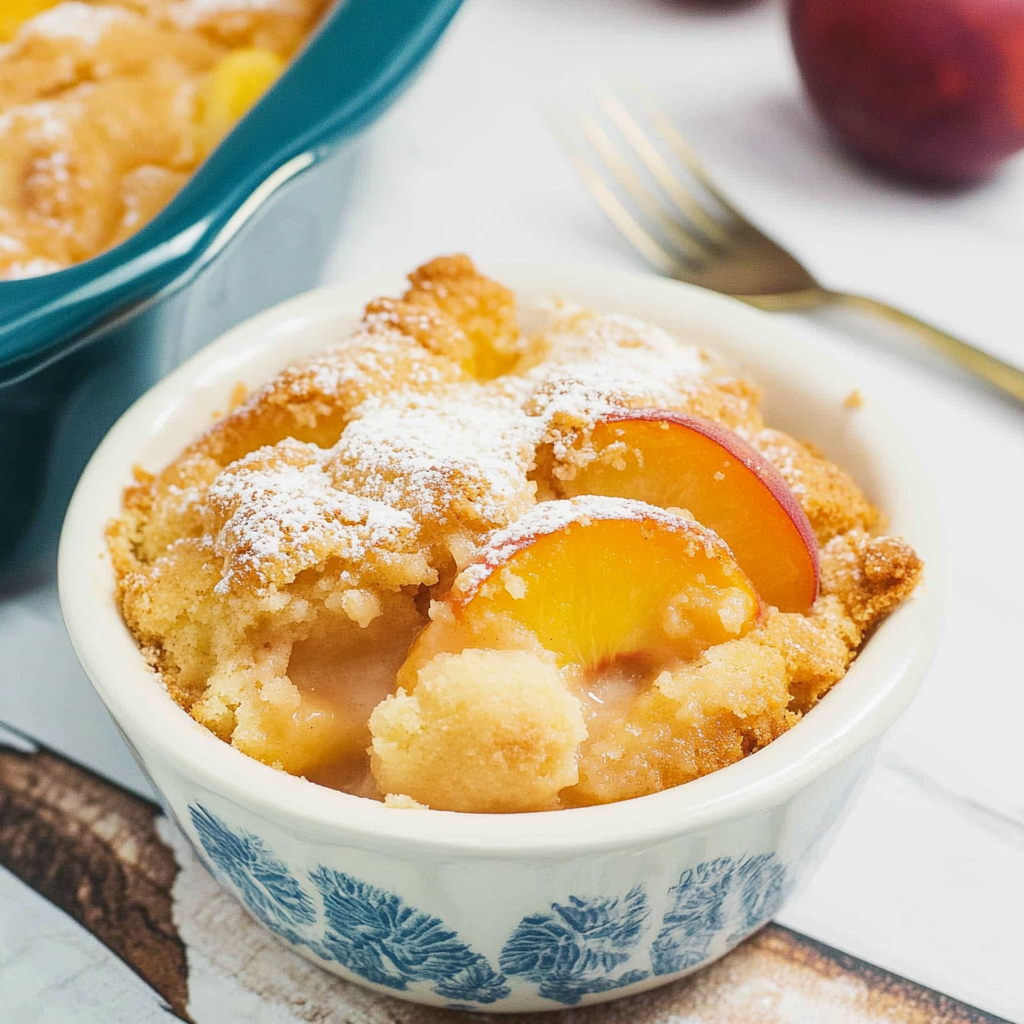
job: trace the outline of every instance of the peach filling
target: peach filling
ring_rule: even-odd
[[[370,718],[372,771],[381,789],[436,804],[442,786],[444,806],[454,809],[497,810],[533,809],[552,805],[560,791],[580,781],[574,748],[605,722],[619,721],[661,676],[693,662],[710,648],[745,635],[759,617],[759,598],[727,547],[713,532],[683,516],[630,500],[591,496],[541,504],[493,542],[480,560],[459,575],[448,599],[432,606],[431,622],[418,638],[398,674],[399,691],[376,708]]]

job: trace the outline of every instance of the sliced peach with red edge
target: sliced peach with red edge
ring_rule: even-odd
[[[638,501],[596,496],[540,503],[509,529],[497,535],[478,561],[462,572],[446,603],[450,613],[437,617],[419,637],[399,675],[399,683],[413,685],[416,671],[438,653],[517,643],[516,631],[529,633],[564,666],[573,665],[597,671],[620,659],[638,658],[654,664],[667,660],[692,658],[708,647],[736,638],[752,627],[760,612],[758,595],[724,543],[712,531],[680,515]]]
[[[596,423],[590,441],[598,457],[577,469],[574,478],[555,482],[566,496],[593,494],[632,498],[665,508],[687,509],[700,523],[715,531],[727,544],[764,601],[784,612],[807,612],[817,597],[819,574],[818,547],[811,524],[779,471],[737,434],[712,421],[669,411],[645,409],[615,412]]]

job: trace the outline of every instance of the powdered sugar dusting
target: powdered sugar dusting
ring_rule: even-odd
[[[391,552],[433,551],[432,565],[449,551],[462,566],[478,552],[478,561],[463,573],[466,581],[480,580],[527,538],[588,519],[635,519],[686,530],[711,553],[718,539],[678,516],[635,501],[594,496],[537,503],[533,472],[541,445],[557,432],[566,445],[565,416],[577,427],[642,396],[648,406],[675,398],[690,385],[701,387],[712,361],[706,354],[653,327],[625,317],[599,317],[578,309],[560,310],[543,340],[543,362],[525,372],[482,382],[468,379],[454,362],[428,352],[388,323],[367,322],[346,342],[282,372],[235,413],[241,423],[265,406],[306,410],[315,418],[345,409],[347,422],[331,449],[289,439],[252,453],[222,469],[205,498],[217,524],[215,546],[225,565],[217,591],[225,594],[238,585],[277,586],[332,556],[356,570],[362,560]]]
[[[301,19],[308,12],[308,5],[297,0],[180,0],[171,9],[171,14],[176,24],[184,28],[197,28],[221,16],[242,13],[253,13],[270,12]]]
[[[545,810],[619,800],[681,784],[736,760],[790,728],[842,675],[865,634],[917,584],[921,563],[904,543],[847,527],[821,553],[822,595],[807,615],[779,611],[759,599],[723,540],[684,510],[594,494],[565,499],[573,491],[602,490],[667,499],[660,483],[689,457],[615,424],[700,416],[717,424],[709,438],[737,424],[768,445],[755,389],[691,345],[628,318],[561,309],[547,332],[517,341],[512,293],[478,274],[467,257],[442,257],[411,274],[413,286],[399,301],[376,300],[350,341],[285,369],[246,404],[236,406],[158,475],[139,471],[107,536],[125,622],[177,701],[197,720],[250,756],[363,797],[397,792],[432,808],[459,811]],[[837,467],[778,434],[817,505],[836,523],[859,499],[868,526],[873,511]],[[600,458],[610,473],[626,466],[628,479],[570,476],[584,458]],[[538,763],[567,765],[554,783],[526,793]],[[479,669],[466,652],[488,648],[493,685],[481,690]],[[540,690],[530,684],[540,665],[551,679]],[[420,277],[441,282],[434,290],[416,287]]]
[[[332,347],[303,363],[291,367],[251,395],[239,411],[256,409],[267,401],[300,400],[311,395],[319,396],[324,403],[336,402],[356,394],[362,401],[381,382],[396,378],[400,359],[410,351],[402,334],[392,329],[369,330],[362,328],[341,344]],[[430,389],[458,376],[454,367],[444,367],[422,350],[413,349],[415,358],[406,360],[401,369],[403,386],[411,392]]]
[[[268,464],[268,450],[260,449],[217,477],[208,494],[209,504],[227,515],[214,543],[217,554],[225,558],[224,573],[215,590],[226,594],[237,580],[254,577],[259,584],[277,583],[321,562],[329,554],[357,563],[371,548],[395,544],[404,536],[416,534],[416,524],[408,514],[377,501],[337,490],[323,466],[330,452],[294,441],[286,446],[287,462],[279,450]]]
[[[130,21],[133,16],[123,8],[111,6],[96,6],[75,0],[65,1],[37,15],[28,21],[22,30],[22,35],[39,36],[50,39],[73,40],[89,47],[97,47],[104,35],[112,26]]]
[[[676,407],[684,396],[694,394],[707,387],[707,379],[716,367],[715,359],[697,346],[684,343],[664,330],[623,315],[598,316],[573,305],[560,308],[543,336],[547,348],[544,361],[529,371],[528,378],[536,384],[531,409],[546,418],[553,432],[550,438],[558,447],[573,431],[587,430],[603,414],[626,407]],[[556,447],[556,457],[565,454]]]
[[[65,106],[53,101],[43,100],[28,104],[20,105],[0,113],[0,140],[13,131],[21,134],[41,149],[54,151],[57,146],[66,146],[71,143],[70,126],[72,119],[80,113],[74,106]]]
[[[657,364],[661,372],[652,379],[658,381],[667,371],[671,376],[684,378],[707,375],[716,363],[712,356],[695,345],[685,343],[664,329],[623,314],[596,315],[576,305],[565,305],[558,309],[545,333],[550,342],[549,361],[562,364],[573,364],[581,361],[609,366],[614,365],[621,370],[633,370],[646,377]]]
[[[359,492],[396,508],[411,511],[419,521],[430,520],[446,524],[462,518],[493,525],[507,523],[509,515],[532,503],[532,488],[526,480],[543,425],[537,418],[527,416],[512,397],[474,383],[457,384],[430,395],[407,396],[402,400],[370,401],[361,408],[357,417],[346,429],[331,459],[336,479],[341,484],[359,488]]]
[[[738,431],[756,450],[760,452],[779,473],[794,495],[801,496],[807,492],[804,470],[799,466],[799,456],[790,439],[774,430],[766,429],[754,433]]]

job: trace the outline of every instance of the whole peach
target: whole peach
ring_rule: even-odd
[[[789,25],[795,54],[809,96],[838,135],[853,149],[880,167],[917,179],[951,183],[969,182],[990,174],[1003,160],[1024,147],[1024,0],[790,0]]]

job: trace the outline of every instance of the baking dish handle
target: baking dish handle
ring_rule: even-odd
[[[459,7],[462,0],[343,0],[276,84],[209,157],[169,206],[142,230],[115,249],[63,271],[25,280],[0,282],[0,387],[30,374],[90,340],[97,328],[182,284],[197,272],[283,183],[318,159],[324,151],[360,131],[380,115],[426,58]]]

